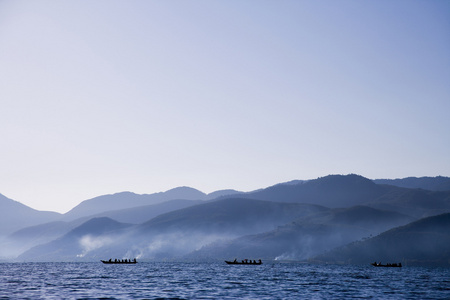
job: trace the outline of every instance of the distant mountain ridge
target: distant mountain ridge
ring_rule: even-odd
[[[137,194],[130,192],[122,192],[110,195],[104,195],[83,201],[68,212],[64,214],[63,219],[66,220],[73,220],[85,216],[101,213],[105,211],[109,211],[129,208],[159,203],[168,200],[177,199],[177,197],[181,196],[181,190],[187,193],[183,195],[183,199],[198,200],[204,198],[205,194],[194,189],[185,187],[187,188],[176,188],[163,193],[163,192],[151,194]]]
[[[418,188],[433,191],[450,191],[450,177],[436,176],[438,177],[410,177],[399,179],[376,179],[372,181],[378,184],[385,184],[392,185],[400,187],[416,189]]]
[[[123,192],[110,195],[105,195],[86,200],[82,202],[71,210],[63,215],[62,219],[68,221],[76,219],[81,217],[90,216],[102,213],[106,211],[110,211],[133,208],[143,206],[156,204],[171,200],[207,200],[229,194],[236,194],[240,192],[232,190],[217,191],[210,194],[209,195],[190,187],[178,187],[167,191],[150,194],[137,194],[130,192]]]
[[[89,216],[83,218],[90,218],[107,217],[123,223],[140,224],[145,222],[159,215],[199,204],[206,202],[202,200],[168,200],[160,203],[117,210],[107,211],[97,214]]]
[[[307,181],[300,181],[287,184],[279,184],[260,190],[254,192],[246,193],[243,197],[279,202],[286,202],[307,203],[325,206],[330,208],[341,207],[346,207],[363,204],[380,196],[385,192],[385,188],[360,175],[351,174],[349,175],[330,175]]]
[[[21,228],[41,223],[45,223],[50,221],[57,220],[61,216],[59,213],[46,211],[39,211],[31,208],[21,203],[8,198],[1,194],[0,195],[0,238],[13,232]]]
[[[242,197],[279,202],[284,202],[307,203],[319,205],[331,208],[340,208],[362,205],[384,210],[389,210],[413,216],[417,218],[434,215],[446,212],[450,212],[450,191],[434,191],[404,188],[392,185],[377,184],[371,180],[356,174],[350,174],[348,175],[330,175],[316,179],[307,181],[294,182],[291,184],[279,184],[263,189],[243,194],[239,196]]]

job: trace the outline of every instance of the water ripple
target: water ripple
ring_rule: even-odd
[[[335,299],[353,298],[418,299],[428,298],[437,299],[448,299],[450,295],[450,269],[405,267],[401,269],[380,269],[369,266],[342,266],[295,264],[269,264],[258,266],[229,266],[224,264],[160,263],[140,263],[134,266],[104,265],[97,263],[0,263],[0,299],[147,299],[286,299],[290,298]]]

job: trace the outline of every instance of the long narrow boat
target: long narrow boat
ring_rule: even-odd
[[[233,265],[261,265],[262,263],[262,262],[260,259],[258,262],[254,261],[256,262],[246,261],[248,262],[242,261],[243,262],[233,261],[224,261],[228,264]]]
[[[102,263],[107,264],[135,264],[138,262],[134,260],[132,261],[118,261],[120,260],[116,261],[110,260],[109,261],[101,260]]]
[[[398,263],[389,264],[391,263],[386,264],[376,263],[377,262],[370,264],[375,267],[402,267],[402,264],[401,263],[397,264]]]

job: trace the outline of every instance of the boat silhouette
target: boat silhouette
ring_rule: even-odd
[[[261,265],[262,263],[261,259],[257,260],[259,261],[254,260],[250,260],[246,259],[241,261],[240,262],[235,259],[234,261],[224,261],[228,264],[233,265]]]
[[[114,260],[111,259],[107,260],[101,260],[102,263],[107,264],[135,264],[137,263],[136,259],[130,260],[132,259],[125,259],[119,260],[121,259],[116,259]]]
[[[385,264],[381,264],[381,262],[379,263],[375,262],[371,264],[372,266],[379,267],[402,267],[402,264],[400,263],[396,263],[390,264],[392,263]]]

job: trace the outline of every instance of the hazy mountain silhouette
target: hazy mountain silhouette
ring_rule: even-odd
[[[86,200],[82,202],[64,215],[62,219],[68,221],[83,217],[96,215],[107,211],[111,211],[131,208],[156,204],[172,200],[206,200],[225,195],[239,193],[233,190],[229,190],[217,191],[208,195],[191,187],[179,187],[167,191],[151,194],[143,194],[141,195],[130,192],[123,192],[110,195],[105,195]]]
[[[216,199],[220,197],[237,197],[242,194],[244,194],[244,192],[242,192],[235,190],[231,189],[227,189],[225,190],[221,190],[215,191],[206,195],[208,196],[204,199],[202,200],[211,200]]]
[[[20,255],[17,260],[50,261],[70,261],[83,260],[85,254],[99,248],[109,247],[113,247],[121,242],[121,237],[124,233],[126,229],[131,227],[131,224],[126,224],[115,221],[109,218],[93,218],[72,230],[63,236],[51,242],[34,247]],[[91,260],[93,258],[91,252]]]
[[[366,205],[376,208],[398,212],[420,218],[450,212],[450,191],[436,192],[419,189],[411,189],[396,187],[391,189],[381,196]]]
[[[422,217],[450,212],[450,191],[433,191],[422,189],[413,189],[384,184],[377,184],[361,175],[332,175],[306,181],[293,181],[246,193],[229,190],[218,191],[207,195],[195,189],[184,187],[149,195],[139,195],[127,192],[102,196],[82,202],[59,220],[75,220],[70,222],[50,223],[23,229],[10,236],[0,247],[19,252],[31,246],[35,246],[22,254],[18,259],[35,260],[90,260],[111,257],[136,257],[155,260],[180,258],[192,252],[191,258],[229,258],[254,253],[266,258],[291,259],[305,259],[335,247],[373,235]],[[12,208],[2,214],[14,216],[16,205]]]
[[[0,242],[0,246],[2,257],[15,257],[26,250],[38,245],[47,243],[62,236],[71,230],[92,218],[107,217],[122,223],[139,224],[145,222],[158,215],[197,204],[204,202],[200,200],[195,201],[191,200],[172,200],[163,203],[107,212],[102,213],[88,217],[82,217],[69,222],[59,221],[51,222],[23,228],[6,237],[4,241]]]
[[[450,212],[450,191],[435,192],[431,191],[416,189],[410,189],[389,185],[377,184],[370,180],[358,175],[351,174],[349,175],[331,175],[312,180],[289,184],[280,184],[260,190],[239,196],[242,197],[272,201],[293,202],[300,203],[311,203],[331,208],[348,207],[359,205],[369,206],[384,210],[391,210],[418,218]]]
[[[140,224],[145,222],[159,215],[188,207],[199,204],[205,202],[202,200],[170,200],[165,202],[149,205],[136,207],[118,210],[108,211],[96,214],[89,217],[108,217],[117,221],[125,223]]]
[[[168,258],[186,254],[202,246],[218,239],[236,237],[245,233],[263,232],[307,214],[319,212],[328,209],[310,204],[278,203],[249,199],[237,199],[233,198],[219,200],[189,207],[161,215],[147,222],[130,228],[125,235],[122,229],[105,233],[95,231],[97,226],[101,225],[108,220],[107,224],[122,224],[107,218],[97,218],[92,220],[103,220],[94,224],[89,221],[71,231],[63,237],[49,243],[33,248],[19,256],[18,260],[68,260],[71,256],[72,260],[93,259],[103,255],[114,257],[121,257],[127,253],[132,257],[161,258]],[[91,247],[85,247],[85,252],[80,252],[80,244],[89,242],[98,245],[104,242],[105,246]]]
[[[260,200],[237,198],[229,198],[201,204],[161,215],[141,225],[137,226],[134,233],[135,239],[139,239],[139,236],[145,236],[147,240],[139,244],[140,254],[151,259],[162,259],[179,257],[213,242],[235,238],[242,235],[258,233],[273,229],[280,225],[290,222],[299,217],[328,209],[320,206],[307,204],[268,202]]]
[[[257,191],[245,194],[245,197],[270,201],[281,202],[285,202],[308,203],[320,205],[332,208],[339,207],[348,207],[365,203],[373,200],[385,193],[388,188],[376,184],[368,179],[358,175],[350,174],[352,175],[330,175],[313,180],[296,182],[289,184],[279,184]]]
[[[409,223],[413,218],[398,213],[378,210],[361,206],[342,209],[335,209],[325,210],[318,213],[306,215],[289,224],[281,226],[274,230],[259,234],[240,237],[231,241],[218,242],[203,248],[190,254],[185,258],[194,259],[209,259],[241,257],[258,257],[271,260],[276,259],[303,260],[327,250],[380,232],[393,227]]]
[[[9,235],[0,243],[1,255],[5,257],[15,258],[16,257],[25,251],[35,246],[50,242],[66,234],[73,229],[87,221],[84,217],[76,220],[68,222],[60,221],[56,221],[23,228]]]
[[[88,216],[84,216],[71,221],[57,221],[45,223],[37,226],[31,226],[22,228],[11,234],[2,241],[0,239],[0,257],[15,257],[24,251],[37,245],[47,243],[65,234],[74,228],[94,217],[107,217],[123,223],[139,224],[149,220],[158,215],[168,212],[204,202],[201,200],[170,200],[161,203],[124,209],[108,211]],[[172,190],[165,196],[170,197],[184,196],[189,197],[200,195],[194,191],[190,194],[179,194],[189,189],[180,188]],[[238,194],[239,192],[232,190],[222,190],[206,195],[204,199],[208,199],[234,193]],[[118,198],[125,201],[129,193],[120,193],[112,197],[119,196]],[[108,198],[109,195],[106,195],[103,199]],[[21,228],[20,226],[13,229]]]
[[[286,203],[279,203],[252,199],[238,198],[226,198],[193,206],[157,216],[149,221],[144,223],[137,228],[141,231],[159,231],[157,232],[179,230],[198,231],[210,233],[249,234],[250,233],[261,232],[272,229],[277,226],[284,224],[302,216],[321,211],[326,210],[326,208],[320,206],[308,204]]]
[[[329,249],[375,234],[382,230],[406,223],[413,218],[395,212],[383,211],[361,206],[343,209],[328,209],[320,206],[305,204],[271,202],[251,199],[231,198],[200,204],[161,215],[145,223],[129,228],[127,236],[122,232],[110,231],[105,235],[103,230],[96,232],[92,222],[87,222],[62,238],[42,246],[36,247],[24,253],[18,259],[47,259],[66,260],[72,257],[73,261],[84,259],[91,260],[105,255],[112,257],[122,257],[126,254],[130,257],[143,257],[149,259],[165,259],[183,256],[203,246],[203,248],[186,257],[193,259],[211,259],[248,256],[252,253],[266,259],[305,259]],[[91,243],[98,247],[86,247],[82,252],[81,237],[85,244]],[[64,244],[70,244],[70,248]],[[45,253],[51,253],[50,257]],[[66,253],[69,248],[71,252]]]
[[[375,261],[387,263],[402,262],[403,265],[421,264],[446,266],[450,266],[450,213],[440,215],[426,218],[414,222],[407,225],[392,229],[370,239],[363,241],[354,242],[350,244],[333,250],[314,258],[314,260],[325,262],[342,263],[367,264]]]
[[[436,176],[438,177],[409,177],[401,179],[378,179],[372,180],[378,184],[385,184],[392,185],[400,187],[416,189],[418,188],[433,191],[450,191],[450,177]]]
[[[349,208],[337,208],[310,215],[298,219],[293,223],[302,224],[308,223],[321,224],[336,225],[357,226],[368,230],[372,234],[377,234],[392,228],[407,224],[417,219],[410,216],[391,211],[381,210],[365,206],[354,206]]]
[[[160,203],[168,200],[179,199],[201,200],[205,198],[206,194],[191,188],[184,187],[158,193],[141,195],[130,192],[123,192],[110,195],[105,195],[86,200],[82,202],[68,212],[64,214],[63,219],[66,220],[73,220],[82,217],[93,215],[107,211],[123,209],[154,204]]]
[[[41,211],[36,210],[31,208],[16,201],[10,199],[0,194],[0,239],[5,236],[23,227],[35,225],[51,221],[56,220],[60,218],[60,214],[55,212]]]
[[[194,260],[209,260],[243,258],[259,258],[265,260],[304,260],[325,250],[331,248],[348,243],[362,237],[367,236],[370,232],[362,228],[340,225],[312,224],[292,224],[280,227],[275,230],[259,234],[240,237],[229,241],[219,241],[206,246],[185,256],[185,259]]]

